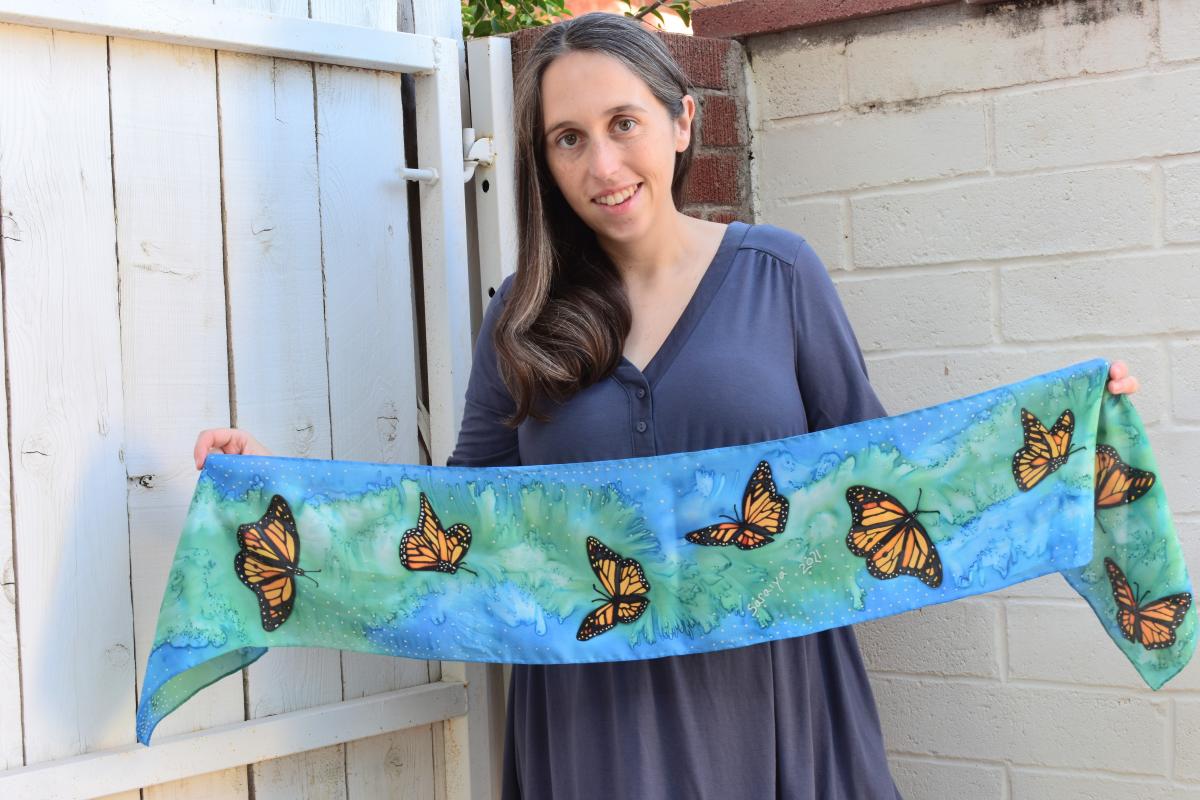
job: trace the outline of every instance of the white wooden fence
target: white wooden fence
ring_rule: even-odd
[[[498,669],[314,650],[274,650],[245,671],[209,687],[161,724],[151,748],[134,745],[134,704],[169,566],[196,477],[190,450],[199,429],[227,425],[245,428],[281,455],[417,463],[419,375],[406,180],[419,179],[430,442],[433,463],[445,463],[460,417],[472,344],[462,126],[462,52],[456,0],[427,0],[412,7],[414,33],[402,33],[395,0],[311,0],[201,0],[0,0],[0,261],[7,424],[0,431],[0,797],[246,798],[486,798],[494,795],[502,707]],[[512,212],[493,168],[483,238],[495,238],[495,214]],[[400,74],[414,75],[417,130],[404,129]],[[506,43],[471,44],[493,67],[507,62]],[[420,164],[405,165],[405,137],[416,134]],[[490,261],[481,283],[494,285],[504,267]],[[499,105],[482,99],[484,113],[507,114],[502,90]]]

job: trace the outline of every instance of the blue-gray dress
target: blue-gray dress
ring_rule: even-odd
[[[888,770],[876,707],[852,628],[844,627],[801,637],[723,651],[640,661],[570,665],[513,665],[508,701],[503,774],[503,800],[628,800],[686,799],[893,800],[900,797]],[[833,285],[817,255],[801,236],[774,226],[733,222],[679,321],[643,372],[624,358],[612,375],[552,409],[550,423],[525,420],[515,432],[498,422],[514,408],[497,368],[490,334],[512,279],[506,279],[488,306],[475,349],[462,427],[449,465],[475,466],[562,463],[662,454],[770,440],[886,415],[869,382],[861,352]],[[740,487],[729,487],[729,506],[740,502]]]

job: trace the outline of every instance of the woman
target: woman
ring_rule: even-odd
[[[696,108],[686,79],[657,37],[629,18],[595,12],[552,26],[533,48],[514,88],[518,145],[519,265],[489,305],[478,337],[459,439],[448,465],[482,466],[573,462],[659,454],[775,439],[884,415],[837,294],[819,259],[801,236],[770,225],[720,224],[695,219],[678,212],[691,159],[691,126]],[[515,798],[792,798],[882,800],[900,796],[889,773],[875,704],[853,631],[847,627],[738,649],[642,661],[569,665],[514,665],[509,693],[503,797]],[[209,450],[266,453],[248,433],[223,429],[203,432],[195,445],[198,469]],[[1136,392],[1137,380],[1115,361],[1108,389],[1113,392]]]

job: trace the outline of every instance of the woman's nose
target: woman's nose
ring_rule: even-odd
[[[599,180],[605,180],[617,171],[620,165],[620,159],[616,147],[610,142],[602,138],[593,139],[589,154],[589,169],[592,175]]]

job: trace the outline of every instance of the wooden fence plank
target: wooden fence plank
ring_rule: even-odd
[[[121,462],[124,427],[108,109],[107,49],[104,37],[3,26],[0,71],[4,77],[3,118],[13,121],[0,126],[0,174],[4,175],[4,208],[20,231],[20,241],[5,240],[5,315],[9,362],[13,500],[20,602],[26,761],[32,764],[133,741],[134,683],[133,622],[129,586],[129,548],[124,466]]]
[[[219,52],[218,61],[231,338],[235,393],[234,419],[280,455],[319,458],[332,457],[325,342],[312,66],[298,62]],[[247,670],[248,707],[251,719],[342,700],[340,657],[336,650],[274,649]],[[255,765],[252,769],[256,800],[345,797],[344,747],[339,745]],[[221,0],[220,5],[255,8],[293,16],[307,16],[307,0],[267,3],[244,0]]]
[[[179,533],[195,486],[192,446],[199,429],[229,424],[229,409],[215,58],[213,51],[114,38],[109,48],[123,368],[127,388],[125,464],[128,475],[132,582],[139,691]],[[240,673],[218,682],[163,721],[160,736],[243,720],[244,694]],[[235,800],[248,797],[245,767],[148,789],[144,793],[145,800]]]
[[[416,416],[416,355],[406,182],[399,176],[406,152],[400,75],[318,65],[316,71],[319,171],[333,453],[335,458],[404,463],[419,463]],[[432,729],[428,726],[346,744],[347,793],[350,800],[372,800],[383,797],[432,797],[434,781]],[[428,662],[343,652],[343,697],[356,698],[429,682]],[[312,7],[313,19],[396,30],[396,3],[319,0]]]

